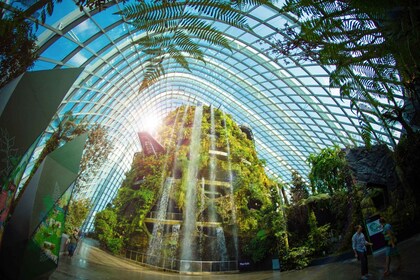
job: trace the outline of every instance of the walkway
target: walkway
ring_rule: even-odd
[[[221,275],[190,276],[150,270],[150,269],[140,266],[130,261],[112,256],[95,247],[86,240],[79,247],[75,255],[71,258],[67,256],[61,256],[57,271],[52,274],[50,280],[61,280],[76,279],[83,280],[87,279],[92,280],[106,280],[110,279],[121,280],[126,279],[167,280],[180,279],[203,280],[267,280],[271,279],[294,280],[308,279],[311,280],[324,280],[328,279],[335,280],[352,280],[359,279],[360,264],[354,259],[346,261],[311,267],[297,271],[287,271],[283,272],[273,271],[269,271]],[[369,256],[369,271],[373,276],[369,279],[404,280],[411,280],[420,279],[420,234],[419,234],[399,244],[399,249],[402,254],[402,258],[403,266],[401,271],[395,272],[388,277],[382,278],[384,259],[384,254],[383,250],[375,253],[374,256]]]

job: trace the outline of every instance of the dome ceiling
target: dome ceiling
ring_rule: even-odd
[[[120,16],[115,14],[125,6],[121,3],[114,4],[102,11],[85,9],[81,10],[71,1],[64,1],[54,6],[54,12],[37,30],[40,57],[32,70],[42,70],[58,68],[83,67],[84,71],[76,82],[59,109],[60,115],[70,110],[88,123],[100,123],[109,129],[115,148],[108,164],[95,184],[109,185],[109,187],[97,187],[95,191],[112,197],[130,165],[133,154],[141,149],[136,132],[144,130],[147,115],[162,118],[170,111],[183,104],[199,104],[212,105],[231,115],[238,124],[244,124],[252,128],[259,157],[267,162],[267,171],[281,181],[289,183],[293,169],[306,177],[309,171],[306,160],[310,153],[316,153],[322,148],[336,144],[342,147],[350,145],[363,145],[359,132],[359,121],[356,113],[350,110],[349,100],[340,98],[338,90],[329,88],[328,69],[310,62],[297,62],[292,57],[287,60],[276,60],[267,50],[266,39],[279,32],[286,22],[290,25],[296,24],[286,15],[281,15],[275,8],[261,7],[249,7],[246,16],[253,33],[220,22],[213,23],[232,43],[232,51],[198,41],[205,53],[205,63],[189,58],[191,73],[171,60],[163,60],[166,75],[144,91],[139,90],[144,71],[144,55],[134,41],[144,35],[144,31],[137,31]],[[380,125],[376,125],[375,138],[391,144],[399,132],[396,128],[390,135],[380,129]],[[276,5],[280,8],[282,1],[278,1]]]

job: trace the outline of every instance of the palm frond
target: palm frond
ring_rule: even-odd
[[[220,21],[237,28],[250,31],[244,12],[246,8],[258,5],[272,5],[272,0],[234,0],[230,1],[210,0],[192,0],[190,1],[142,1],[136,4],[126,5],[122,11],[117,13],[139,30],[144,31],[145,35],[134,42],[142,49],[146,56],[147,64],[143,81],[140,88],[141,90],[154,82],[159,76],[164,74],[162,64],[152,62],[161,59],[173,59],[182,67],[191,72],[186,55],[204,62],[204,55],[200,48],[199,42],[204,41],[211,45],[216,45],[231,50],[230,41],[208,20]]]
[[[181,25],[189,34],[198,39],[206,41],[213,45],[217,45],[230,50],[231,49],[230,44],[230,40],[229,42],[223,33],[218,30],[214,28],[209,24],[197,18],[191,17],[186,17],[181,21]]]
[[[181,66],[185,69],[187,69],[190,73],[191,71],[189,67],[189,63],[188,63],[186,58],[179,49],[175,48],[177,47],[172,45],[168,48],[168,53],[172,59],[173,59]]]
[[[164,67],[163,69],[162,61],[157,61],[153,59],[153,60],[148,61],[146,66],[145,69],[144,77],[139,90],[141,91],[149,87],[156,82],[159,78],[165,74]]]

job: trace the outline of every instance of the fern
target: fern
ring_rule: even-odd
[[[148,58],[143,81],[140,88],[142,90],[149,86],[165,73],[161,63],[154,63],[152,62],[161,59],[172,59],[182,67],[190,71],[189,63],[185,56],[187,55],[204,62],[204,53],[199,48],[201,40],[211,45],[215,45],[231,50],[230,41],[206,19],[223,22],[227,24],[243,30],[250,31],[250,27],[246,24],[246,19],[243,11],[252,6],[265,4],[266,5],[272,5],[271,0],[244,0],[230,1],[208,0],[193,0],[191,1],[178,1],[168,2],[164,1],[142,2],[131,5],[127,5],[119,14],[126,20],[139,30],[144,30],[147,34],[133,43],[139,45]]]

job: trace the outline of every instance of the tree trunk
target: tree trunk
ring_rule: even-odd
[[[285,193],[284,187],[283,186],[281,187],[280,188],[283,199],[284,202],[286,206],[289,206],[289,202],[287,197]]]

